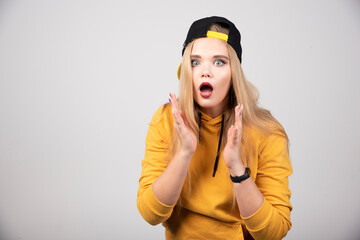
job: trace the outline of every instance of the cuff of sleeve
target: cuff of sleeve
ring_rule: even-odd
[[[152,186],[151,185],[151,189],[147,189],[151,191],[146,191],[144,194],[145,199],[148,199],[149,206],[153,212],[157,215],[161,217],[168,217],[171,215],[173,208],[175,205],[175,204],[171,206],[161,203],[155,196],[153,192]]]
[[[261,206],[256,212],[251,215],[247,217],[243,217],[241,216],[245,223],[249,231],[256,231],[261,229],[265,227],[270,220],[272,214],[269,213],[274,210],[272,208],[272,206],[265,198]]]

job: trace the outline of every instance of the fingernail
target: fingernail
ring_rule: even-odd
[[[171,99],[169,97],[169,101],[171,104]]]

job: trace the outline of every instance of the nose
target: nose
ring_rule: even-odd
[[[202,74],[202,78],[209,78],[210,76],[210,74],[209,73],[204,71]]]
[[[201,77],[204,78],[210,78],[211,76],[211,71],[209,66],[207,65],[209,64],[204,64],[203,66],[202,73]]]

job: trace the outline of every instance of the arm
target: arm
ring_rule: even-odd
[[[197,141],[195,136],[193,132],[191,132],[187,126],[186,118],[183,115],[178,108],[176,97],[174,94],[170,94],[171,99],[171,103],[174,120],[174,126],[180,140],[180,148],[173,157],[170,163],[166,169],[154,182],[153,187],[154,194],[158,199],[161,202],[168,205],[172,205],[176,203],[179,197],[187,174],[188,168],[197,145]]]
[[[280,239],[284,237],[290,229],[292,225],[290,219],[290,212],[292,208],[290,201],[291,192],[288,186],[288,176],[292,173],[292,169],[287,150],[286,149],[287,140],[279,136],[273,135],[268,137],[260,144],[259,149],[261,154],[259,158],[257,175],[255,183],[264,196],[264,202],[259,210],[250,216],[244,219],[247,227],[251,234],[256,239]]]
[[[170,216],[175,205],[180,195],[187,173],[189,165],[196,148],[197,142],[195,135],[188,129],[186,119],[178,108],[175,95],[171,93],[171,101],[174,123],[174,127],[180,139],[180,147],[173,157],[168,165],[165,164],[165,158],[169,147],[162,146],[164,141],[160,139],[170,139],[171,135],[171,128],[165,130],[160,129],[163,123],[152,124],[150,125],[146,141],[146,149],[145,158],[143,162],[143,168],[138,195],[138,208],[145,220],[154,225],[167,220]],[[167,133],[167,137],[162,136]],[[168,140],[167,145],[171,142]]]
[[[270,136],[260,145],[261,158],[258,165],[256,183],[251,177],[240,183],[234,183],[234,193],[238,204],[239,210],[247,228],[254,239],[279,239],[283,238],[291,227],[290,216],[291,205],[289,201],[290,197],[290,191],[288,188],[288,177],[292,171],[289,159],[286,150],[286,141],[282,137],[276,136]],[[228,136],[228,142],[224,150],[224,159],[232,176],[238,176],[243,174],[245,170],[239,155],[242,125],[241,120],[241,108],[236,106],[235,111],[236,116],[235,125],[229,129]]]
[[[228,167],[230,175],[235,176],[239,176],[244,174],[245,168],[240,158],[239,152],[240,152],[241,143],[242,121],[241,122],[242,106],[238,105],[235,109],[235,125],[230,127],[228,131],[228,141],[224,149],[223,155],[225,162]],[[252,179],[248,178],[240,183],[234,183],[234,192],[238,205],[240,213],[243,217],[247,217],[254,213],[259,209],[263,202],[263,196]]]
[[[155,225],[164,221],[170,217],[174,206],[166,205],[159,202],[154,195],[152,188],[153,183],[167,167],[166,155],[169,148],[170,137],[170,133],[172,130],[171,125],[172,123],[170,118],[172,114],[168,114],[168,106],[164,105],[157,110],[153,117],[149,126],[145,142],[145,155],[142,164],[142,170],[139,182],[139,186],[137,196],[137,208],[144,219],[151,224]]]
[[[181,150],[175,154],[168,166],[162,174],[154,181],[153,186],[153,191],[156,198],[161,202],[167,205],[173,205],[177,202],[181,192],[187,173],[188,168],[192,158],[192,154],[187,153]]]

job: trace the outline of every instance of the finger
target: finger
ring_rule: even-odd
[[[239,104],[235,107],[234,112],[235,110],[235,125],[238,125],[240,121],[240,116],[241,112],[240,111],[241,105]]]
[[[240,136],[241,135],[242,129],[242,119],[243,107],[242,103],[241,106],[239,103],[239,105],[235,107],[235,126],[239,127],[238,128],[238,132]]]
[[[169,97],[169,101],[171,105],[172,112],[174,112],[174,107],[175,109],[174,102],[174,101],[172,97],[172,93],[169,93],[170,99]]]
[[[234,126],[233,142],[234,146],[236,146],[239,140],[239,131],[238,126]]]
[[[184,113],[180,111],[181,112],[179,112],[182,119],[186,127],[188,127],[189,126],[185,115]]]
[[[178,111],[178,105],[177,101],[176,96],[174,93],[170,93],[171,103],[172,108],[174,111]]]
[[[169,102],[170,100],[172,112],[174,119],[175,121],[176,119],[176,114],[178,111],[176,98],[175,94],[171,93],[169,93],[170,97]]]
[[[176,123],[183,125],[185,125],[186,119],[184,114],[179,110],[177,101],[176,96],[174,93],[170,93],[171,101],[172,110]]]
[[[238,128],[235,126],[233,125],[229,128],[228,133],[228,140],[230,144],[230,146],[236,146],[236,145],[238,141]]]
[[[239,111],[239,115],[238,113],[239,117],[239,121],[238,123],[239,125],[237,126],[242,127],[242,123],[243,111],[243,104],[241,104]]]
[[[180,125],[181,124],[178,113],[175,109],[175,107],[172,112],[174,120],[174,125],[177,126],[175,125]]]
[[[182,116],[183,113],[178,111],[174,111],[176,112],[173,112],[174,119],[174,123],[175,129],[179,135],[183,135],[186,131],[187,133],[187,126],[185,125],[184,118]]]
[[[172,110],[174,119],[174,123],[175,129],[179,135],[183,135],[183,134],[187,133],[188,128],[186,127],[188,126],[186,118],[184,113],[179,110],[177,101],[176,96],[174,93],[170,93]]]
[[[187,127],[184,123],[183,119],[180,115],[180,113],[177,113],[175,114],[176,116],[175,129],[181,141],[187,136],[188,136],[189,132]]]

